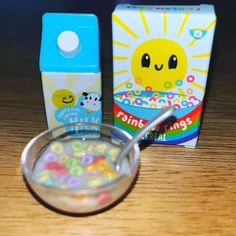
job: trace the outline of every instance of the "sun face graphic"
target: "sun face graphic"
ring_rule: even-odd
[[[156,38],[148,40],[140,44],[135,50],[131,59],[131,69],[135,82],[144,88],[150,87],[154,90],[159,91],[165,91],[174,87],[176,87],[176,81],[185,79],[188,64],[187,60],[187,56],[183,48],[177,43],[171,40],[167,39]]]
[[[76,99],[74,94],[69,90],[65,89],[60,89],[55,91],[52,97],[52,100],[54,104],[57,108],[59,108],[67,106],[74,106],[76,101],[75,99]]]
[[[212,43],[216,19],[214,14],[210,14],[204,17],[187,10],[177,14],[163,10],[157,11],[140,7],[133,10],[117,10],[112,14],[113,26],[113,63],[114,93],[118,93],[124,91],[144,91],[171,92],[185,96],[195,96],[201,100],[204,95],[205,89]],[[200,31],[204,33],[199,36]]]

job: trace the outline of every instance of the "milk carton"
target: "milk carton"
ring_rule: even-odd
[[[99,60],[99,37],[97,16],[90,14],[75,14],[53,13],[46,13],[43,17],[42,39],[40,57],[40,69],[42,73],[42,83],[48,127],[51,128],[57,125],[76,122],[89,122],[100,123],[102,119],[101,84],[101,76]]]
[[[183,145],[189,147],[195,147],[197,143],[206,84],[216,19],[213,5],[185,6],[175,6],[133,5],[121,4],[116,7],[112,15],[113,47],[113,67],[114,125],[128,132],[133,135],[149,120],[163,108],[170,105],[174,105],[176,109],[174,115],[143,137],[143,140],[154,143]]]

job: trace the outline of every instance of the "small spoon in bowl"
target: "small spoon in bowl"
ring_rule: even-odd
[[[174,106],[169,106],[163,109],[147,123],[146,123],[144,127],[139,130],[133,137],[131,140],[129,140],[125,146],[119,153],[114,164],[117,171],[119,171],[121,164],[123,160],[132,148],[134,144],[138,142],[145,134],[155,126],[159,124],[170,116],[174,111]]]

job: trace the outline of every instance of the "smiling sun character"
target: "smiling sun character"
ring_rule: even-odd
[[[52,97],[52,100],[54,104],[57,108],[59,108],[67,106],[74,106],[75,104],[75,96],[70,90],[64,89],[60,89],[55,91]]]
[[[134,79],[136,83],[145,88],[151,87],[154,91],[165,91],[174,88],[177,80],[183,80],[187,72],[188,64],[187,56],[183,48],[176,42],[168,39],[162,38],[155,38],[143,42],[136,48],[133,54],[131,61],[131,68]]]

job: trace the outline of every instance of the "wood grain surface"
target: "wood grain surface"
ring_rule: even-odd
[[[0,236],[74,236],[81,235],[85,236],[94,235],[99,236],[110,235],[115,236],[132,235],[153,236],[168,235],[236,235],[236,112],[235,43],[235,5],[233,1],[226,1],[231,7],[225,5],[223,1],[214,1],[218,18],[216,33],[207,88],[207,92],[200,136],[197,149],[188,149],[176,146],[153,145],[143,148],[140,158],[140,165],[138,177],[131,191],[123,201],[108,210],[101,213],[84,217],[76,217],[60,214],[44,206],[29,192],[23,179],[20,164],[21,152],[28,141],[37,134],[46,129],[46,124],[38,60],[39,55],[41,32],[41,17],[44,12],[92,12],[98,15],[100,23],[102,54],[103,87],[104,101],[104,122],[112,124],[112,74],[111,33],[110,16],[116,1],[103,1],[106,5],[106,9],[100,5],[100,1],[67,1],[9,1],[1,0],[0,5],[0,121]],[[160,4],[170,4],[175,1],[145,1],[145,3]],[[190,1],[183,1],[182,4],[190,4]],[[201,1],[191,1],[195,5]],[[212,1],[202,1],[208,4]],[[133,2],[143,3],[141,0]]]

